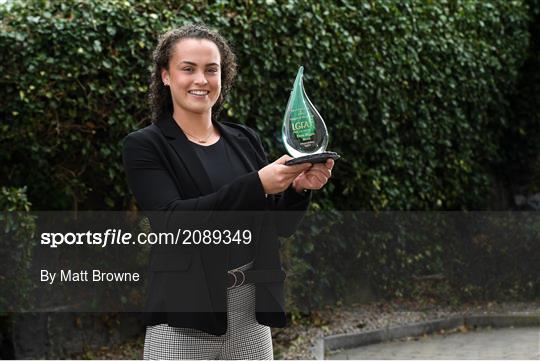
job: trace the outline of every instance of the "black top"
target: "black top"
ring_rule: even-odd
[[[214,191],[218,190],[225,185],[228,184],[237,178],[249,172],[227,142],[221,136],[218,141],[212,145],[206,146],[191,142],[193,147],[209,177]],[[229,254],[228,263],[230,269],[236,268],[253,260],[253,243],[248,245],[231,243],[230,247],[227,247]]]

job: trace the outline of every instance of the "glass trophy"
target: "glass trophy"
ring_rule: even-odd
[[[282,131],[282,139],[287,151],[294,159],[289,160],[284,164],[289,165],[304,163],[324,163],[328,158],[336,159],[341,158],[337,153],[326,151],[328,143],[328,134],[326,126],[320,114],[310,101],[305,92],[303,84],[303,67],[301,66],[298,71],[287,105],[284,117]]]

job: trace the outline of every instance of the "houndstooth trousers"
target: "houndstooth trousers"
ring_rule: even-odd
[[[228,325],[227,332],[220,336],[213,335],[197,329],[172,327],[162,324],[147,327],[143,354],[144,360],[195,359],[221,359],[232,360],[241,359],[264,360],[273,360],[273,351],[271,333],[269,326],[259,325],[255,317],[255,284],[246,284],[241,286],[227,290],[227,305]],[[251,268],[253,261],[238,268],[243,271]]]

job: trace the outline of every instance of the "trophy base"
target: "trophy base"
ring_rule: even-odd
[[[332,159],[336,160],[340,158],[340,157],[341,156],[334,152],[321,152],[323,153],[318,153],[310,155],[294,158],[284,163],[286,165],[292,165],[304,163],[325,163],[327,159]]]

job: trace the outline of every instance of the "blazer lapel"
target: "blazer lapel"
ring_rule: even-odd
[[[213,192],[213,189],[209,178],[201,162],[189,142],[190,142],[171,116],[169,115],[160,119],[156,124],[161,130],[163,134],[167,137],[169,142],[184,165],[187,172],[191,179],[190,189],[188,191],[190,196],[204,195]],[[188,186],[188,184],[183,184],[184,186]]]
[[[214,121],[213,123],[216,128],[220,131],[220,133],[225,139],[241,160],[246,168],[250,171],[257,170],[259,169],[260,162],[252,158],[256,157],[257,153],[251,144],[247,137],[238,130],[223,126],[220,122]],[[252,157],[248,157],[249,154]]]

